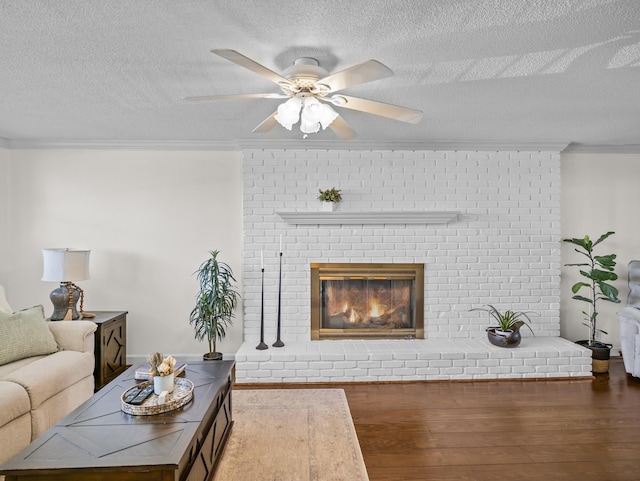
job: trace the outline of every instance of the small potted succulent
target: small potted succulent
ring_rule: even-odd
[[[489,313],[490,317],[494,319],[498,325],[486,328],[488,339],[492,344],[501,347],[517,347],[521,341],[521,335],[519,329],[525,324],[534,335],[533,331],[529,325],[523,318],[530,322],[532,322],[528,315],[533,313],[528,311],[516,311],[508,310],[501,312],[492,305],[487,305],[483,307],[470,309],[470,311],[483,311]]]
[[[342,199],[341,190],[334,188],[330,188],[332,189],[319,190],[319,194],[318,198],[322,203],[323,210],[333,211],[337,205]]]

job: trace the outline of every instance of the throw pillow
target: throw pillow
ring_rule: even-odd
[[[46,323],[43,306],[41,305],[10,314],[0,312],[0,365],[5,364],[28,357],[50,354],[59,350],[57,343]]]
[[[11,314],[13,311],[11,307],[9,305],[7,301],[5,296],[5,292],[4,288],[0,284],[0,312],[7,313]]]

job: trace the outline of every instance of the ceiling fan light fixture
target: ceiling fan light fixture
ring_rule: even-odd
[[[274,118],[277,122],[288,130],[292,129],[293,124],[297,123],[300,117],[300,111],[302,107],[302,102],[298,97],[293,97],[278,106],[277,113]]]
[[[328,127],[343,140],[349,140],[355,137],[355,133],[343,118],[334,111],[330,105],[349,109],[413,124],[418,123],[422,117],[421,111],[391,104],[343,95],[331,95],[337,92],[361,84],[393,76],[393,72],[379,61],[372,59],[352,66],[340,71],[330,73],[320,66],[318,60],[310,57],[297,58],[293,65],[280,74],[234,50],[228,49],[212,49],[213,53],[257,74],[280,87],[281,93],[264,93],[186,97],[185,100],[196,101],[239,99],[289,99],[252,131],[267,134],[279,124],[289,130],[299,121],[305,139],[308,133],[315,133]]]
[[[303,115],[300,122],[300,130],[304,133],[306,134],[315,133],[319,132],[321,124],[318,122],[314,122],[306,120]]]
[[[308,123],[318,123],[325,129],[337,118],[338,114],[329,106],[320,102],[316,97],[307,97],[304,102],[302,113],[302,120]]]
[[[330,106],[325,104],[321,104],[322,113],[322,117],[320,120],[323,129],[325,129],[337,118],[339,114],[333,110]]]

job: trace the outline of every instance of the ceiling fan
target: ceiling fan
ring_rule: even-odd
[[[188,101],[201,101],[262,98],[267,99],[288,99],[278,107],[276,111],[256,127],[253,132],[266,133],[275,128],[278,123],[289,130],[300,120],[300,130],[306,135],[328,127],[342,139],[346,141],[355,137],[355,132],[347,123],[330,105],[363,112],[414,124],[419,122],[423,116],[421,111],[390,104],[353,97],[335,93],[348,87],[392,76],[393,72],[383,64],[375,60],[370,60],[331,74],[321,67],[316,59],[305,57],[299,58],[281,75],[234,50],[226,49],[213,49],[213,53],[250,70],[279,86],[282,93],[267,93],[184,97]]]

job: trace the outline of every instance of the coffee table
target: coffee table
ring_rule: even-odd
[[[184,376],[194,383],[194,399],[181,408],[158,415],[142,416],[130,415],[121,411],[121,394],[136,383],[134,377],[135,365],[126,371],[0,467],[0,474],[6,475],[6,481],[41,480],[89,481],[106,480],[206,481],[212,476],[232,427],[231,393],[234,380],[234,361],[209,361],[188,364]]]

